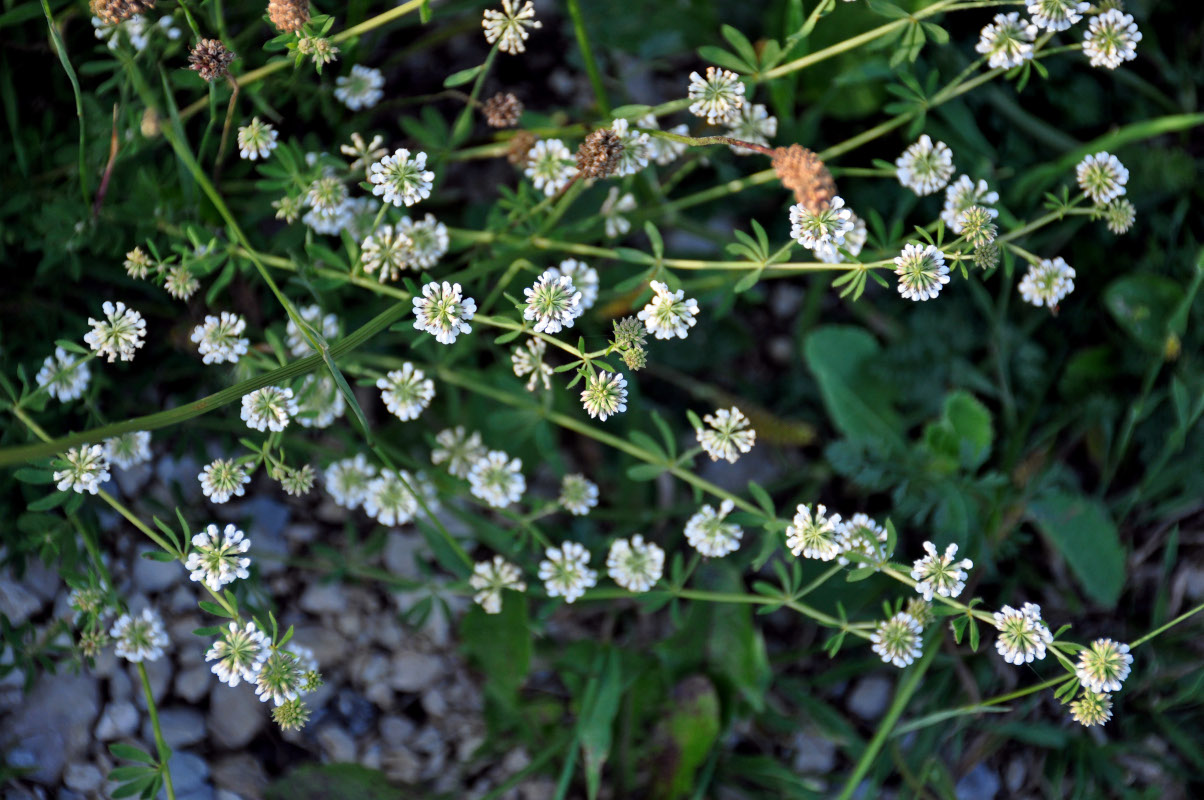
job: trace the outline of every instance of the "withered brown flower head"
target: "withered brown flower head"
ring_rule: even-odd
[[[601,128],[590,133],[580,146],[577,155],[577,168],[582,178],[601,178],[613,174],[617,168],[620,155],[623,149],[619,135],[611,128]]]
[[[200,39],[189,55],[190,69],[195,70],[206,82],[212,82],[228,75],[228,66],[236,58],[236,54],[228,50],[220,40],[214,39]]]
[[[772,159],[773,168],[783,185],[794,192],[797,202],[802,203],[812,214],[817,214],[828,206],[833,197],[837,194],[836,186],[831,174],[814,152],[797,144],[793,144],[786,148],[777,148]]]
[[[528,160],[528,154],[539,138],[529,131],[522,130],[517,132],[511,139],[506,159],[513,165],[518,166],[525,166]]]
[[[507,92],[499,92],[487,100],[483,106],[483,113],[488,124],[495,128],[507,128],[515,126],[519,122],[523,109],[523,105],[514,94]]]
[[[107,24],[114,25],[122,22],[137,14],[141,14],[153,8],[157,0],[91,0],[91,10],[93,14]]]
[[[293,33],[299,31],[310,19],[309,0],[269,0],[268,7],[269,18],[279,31],[283,33]]]

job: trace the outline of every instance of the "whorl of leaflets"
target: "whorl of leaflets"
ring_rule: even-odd
[[[78,493],[98,494],[100,485],[110,480],[109,463],[102,446],[85,444],[77,448],[72,448],[60,457],[63,469],[55,471],[52,476],[59,491],[73,490]]]
[[[415,420],[430,404],[435,395],[434,382],[425,376],[423,371],[414,367],[412,363],[406,361],[400,370],[391,371],[377,380],[376,385],[382,392],[382,399],[389,411],[403,421]]]
[[[450,284],[445,281],[441,283],[433,281],[422,286],[422,297],[413,298],[413,312],[416,317],[414,328],[418,330],[424,330],[434,335],[437,341],[443,344],[452,344],[460,333],[471,333],[471,327],[468,323],[476,313],[477,307],[473,298],[463,296],[460,283]]]
[[[256,115],[249,124],[238,129],[237,140],[240,150],[240,158],[249,160],[266,159],[277,146],[278,133],[270,123],[263,123]]]
[[[1090,3],[1082,0],[1030,0],[1026,9],[1032,18],[1032,22],[1039,28],[1054,32],[1064,31],[1082,19],[1082,15],[1090,9]]]
[[[922,654],[922,627],[913,616],[905,612],[901,612],[880,623],[870,638],[872,645],[872,650],[880,656],[883,662],[892,664],[897,667],[903,668],[911,664]]]
[[[1112,200],[1125,194],[1129,172],[1116,157],[1106,152],[1102,151],[1087,157],[1076,166],[1076,180],[1082,191],[1096,206],[1103,206]]]
[[[654,543],[644,541],[642,535],[636,534],[629,539],[616,539],[611,545],[607,559],[608,575],[621,587],[633,593],[641,593],[649,591],[662,577],[665,557],[664,550]]]
[[[482,561],[475,564],[469,583],[474,592],[474,601],[479,604],[488,615],[500,613],[502,606],[502,590],[525,592],[527,587],[517,566],[507,561],[498,554],[490,561]]]
[[[427,155],[423,152],[418,152],[411,157],[411,152],[404,148],[399,148],[392,155],[384,157],[369,168],[368,179],[373,186],[372,193],[395,206],[411,206],[429,197],[435,175],[433,171],[426,170]]]
[[[1141,41],[1142,36],[1133,20],[1132,16],[1124,13],[1118,9],[1112,8],[1091,19],[1083,43],[1083,51],[1089,58],[1090,66],[1116,69],[1123,62],[1135,59],[1137,43]]]
[[[1063,258],[1059,257],[1052,260],[1043,260],[1038,264],[1031,265],[1018,286],[1018,290],[1025,301],[1038,307],[1056,308],[1059,302],[1074,289],[1075,270],[1066,263]]]
[[[353,510],[362,505],[367,496],[369,484],[376,474],[376,467],[368,463],[366,457],[361,453],[352,458],[341,459],[329,465],[323,473],[323,483],[328,494],[337,505]]]
[[[191,541],[194,550],[189,553],[184,565],[190,572],[190,580],[204,582],[214,592],[220,591],[224,585],[249,576],[248,568],[251,562],[250,558],[244,556],[252,543],[234,524],[227,524],[222,532],[216,524],[209,524],[205,530],[194,535]]]
[[[237,363],[240,357],[248,352],[249,339],[240,337],[246,327],[246,322],[243,316],[221,311],[220,316],[207,315],[202,324],[195,327],[190,338],[192,342],[197,343],[204,364]]]
[[[802,247],[812,250],[825,245],[844,245],[845,234],[853,229],[853,210],[844,207],[844,200],[837,195],[816,214],[800,202],[791,207],[789,214],[792,226],[791,235]]]
[[[526,488],[525,478],[521,473],[522,463],[520,459],[511,457],[503,451],[493,450],[478,458],[472,465],[468,474],[471,493],[494,508],[504,508],[520,500]]]
[[[336,79],[335,97],[349,109],[355,111],[375,106],[383,96],[384,77],[380,70],[360,65],[353,65],[350,76],[341,76]]]
[[[576,320],[584,311],[580,303],[582,294],[576,290],[570,277],[554,269],[549,269],[544,271],[530,288],[523,289],[527,299],[523,314],[524,319],[534,321],[534,331],[550,334],[558,333],[564,328],[571,328]]]
[[[1019,610],[1006,605],[998,612],[994,613],[995,626],[999,632],[996,642],[996,649],[1007,663],[1016,665],[1044,659],[1046,652],[1046,645],[1052,642],[1052,636],[1048,628],[1041,619],[1040,605],[1026,603]]]
[[[145,341],[146,323],[139,312],[129,308],[122,302],[115,303],[107,301],[101,306],[105,317],[102,321],[89,317],[88,322],[92,330],[84,336],[84,341],[100,356],[108,356],[109,364],[119,358],[123,361],[129,361],[133,359],[136,350],[142,347]]]
[[[930,195],[944,187],[952,177],[954,170],[951,149],[943,142],[933,143],[928,135],[924,134],[895,160],[898,182],[920,196]]]
[[[825,505],[817,504],[813,513],[810,506],[799,504],[791,525],[786,528],[786,544],[793,555],[825,561],[831,561],[841,554],[844,549],[840,526],[841,518],[839,514],[828,515]]]
[[[204,467],[198,477],[203,493],[212,503],[221,504],[228,502],[232,496],[243,496],[245,492],[244,485],[250,482],[251,478],[244,466],[233,460],[219,458]]]
[[[692,103],[688,110],[696,116],[705,118],[710,125],[728,125],[735,122],[737,114],[745,102],[745,87],[735,72],[708,66],[705,79],[697,72],[691,72],[687,94]]]
[[[725,556],[738,549],[743,533],[742,529],[735,523],[725,522],[725,517],[734,510],[733,500],[725,499],[722,503],[718,512],[709,504],[705,505],[687,521],[684,531],[688,543],[703,556],[716,558]]]
[[[580,393],[583,406],[590,416],[604,422],[609,416],[626,411],[627,381],[621,374],[603,372],[586,378],[586,388]]]
[[[487,42],[491,44],[498,42],[498,49],[515,56],[526,51],[525,42],[529,36],[527,28],[538,29],[542,27],[542,23],[534,18],[535,12],[533,2],[526,0],[521,5],[515,0],[502,0],[502,10],[486,9],[483,13],[482,25]]]
[[[902,297],[916,301],[922,301],[934,298],[939,294],[943,286],[949,283],[949,270],[945,263],[944,253],[932,245],[923,245],[908,243],[900,255],[893,260],[896,265],[895,273],[899,276],[897,288]]]
[[[733,406],[729,409],[719,409],[703,418],[710,428],[695,428],[696,439],[713,462],[721,458],[734,464],[741,454],[749,452],[755,443],[756,432],[750,426],[750,422],[737,407]]]
[[[147,607],[139,616],[127,613],[118,617],[108,633],[115,643],[115,655],[134,663],[153,662],[161,658],[169,641],[162,619],[158,613]]]
[[[46,358],[42,366],[36,374],[35,379],[39,387],[45,387],[48,395],[64,403],[74,400],[82,395],[90,380],[90,372],[87,363],[69,353],[62,347],[56,347],[54,355]]]
[[[1089,647],[1080,651],[1075,673],[1082,685],[1091,692],[1099,694],[1119,691],[1123,682],[1130,675],[1133,658],[1128,644],[1118,643],[1108,637],[1094,640]]]
[[[999,68],[1010,69],[1021,65],[1033,56],[1033,43],[1038,32],[1038,27],[1027,20],[1021,20],[1018,12],[1012,12],[1007,14],[996,14],[992,23],[987,25],[982,29],[976,51],[988,57],[988,66],[993,69]]]
[[[915,561],[910,574],[913,579],[917,581],[915,588],[927,601],[931,602],[935,594],[944,597],[958,597],[963,590],[968,576],[967,570],[973,568],[973,563],[970,559],[954,560],[959,546],[951,542],[946,549],[944,554],[940,555],[932,542],[927,541],[922,544],[927,555]]]
[[[559,547],[547,548],[546,559],[540,562],[538,576],[545,585],[545,589],[549,597],[562,597],[566,603],[572,603],[583,595],[585,590],[596,585],[597,579],[597,572],[588,568],[590,554],[583,545],[569,540]]]
[[[275,432],[283,431],[288,425],[291,418],[298,413],[298,407],[291,388],[270,386],[261,388],[243,396],[241,406],[241,417],[249,427],[262,432],[268,430]]]
[[[644,322],[646,328],[656,339],[687,338],[689,330],[697,323],[696,318],[700,310],[695,299],[685,299],[683,289],[672,293],[666,284],[654,280],[649,284],[654,293],[650,302],[637,314],[637,318]]]
[[[137,465],[151,460],[152,456],[150,447],[151,435],[149,431],[132,431],[108,438],[104,442],[104,449],[105,457],[112,463],[124,469],[129,469]]]

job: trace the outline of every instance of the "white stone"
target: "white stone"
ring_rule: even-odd
[[[392,687],[400,691],[419,692],[433,685],[444,669],[442,659],[429,654],[413,652],[400,652],[393,658],[391,683]]]
[[[107,704],[95,729],[95,736],[102,741],[110,741],[130,736],[137,730],[139,721],[139,713],[136,707],[129,701],[118,701]]]
[[[345,594],[341,586],[337,584],[324,584],[314,583],[309,586],[298,601],[300,607],[305,611],[316,614],[327,613],[338,613],[347,611],[347,602]]]
[[[355,743],[351,736],[342,728],[336,725],[326,725],[319,730],[316,737],[328,761],[335,763],[355,762]]]
[[[83,793],[89,793],[98,790],[103,782],[103,776],[100,770],[93,764],[71,764],[66,767],[63,778],[64,784],[71,789]]]

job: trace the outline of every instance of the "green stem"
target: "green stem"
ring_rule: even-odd
[[[158,758],[158,765],[163,778],[164,786],[168,800],[175,800],[175,792],[169,767],[170,749],[163,738],[157,711],[145,665],[139,661],[137,668],[147,704],[148,714],[151,724],[156,745]]]
[[[1170,628],[1183,622],[1204,610],[1204,603],[1190,610],[1134,641],[1130,645],[1131,649],[1136,648],[1156,637]]]
[[[610,110],[606,92],[599,69],[588,40],[583,18],[581,13],[579,0],[568,0],[567,4],[569,13],[572,20],[575,34],[581,52],[582,58],[602,117],[609,116]]]
[[[49,6],[48,0],[40,0],[49,28],[50,34],[60,61],[71,83],[74,95],[79,129],[79,148],[78,152],[80,189],[85,206],[89,206],[89,194],[87,176],[85,151],[86,143],[85,121],[80,84],[68,57],[66,48]]]

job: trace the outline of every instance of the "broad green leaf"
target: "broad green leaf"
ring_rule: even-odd
[[[596,798],[601,785],[601,773],[611,749],[613,725],[623,693],[623,677],[618,652],[612,649],[607,652],[601,675],[590,680],[581,714],[579,737],[584,762],[588,797],[592,800]]]
[[[701,675],[694,675],[678,683],[673,689],[668,708],[670,714],[662,719],[653,738],[655,749],[650,762],[653,766],[653,782],[651,795],[654,800],[676,800],[687,795],[695,783],[695,774],[716,742],[720,729],[720,705],[716,689],[707,678]]]
[[[804,342],[804,352],[807,363],[819,384],[825,405],[832,422],[842,435],[854,441],[879,443],[889,450],[899,451],[903,449],[902,424],[888,402],[885,387],[875,384],[865,364],[879,353],[879,346],[871,334],[859,328],[844,326],[825,326],[814,331]]]
[[[445,79],[443,84],[445,88],[452,88],[466,84],[473,80],[480,72],[483,65],[478,65],[473,67],[458,71],[450,75]]]
[[[1029,511],[1037,527],[1046,538],[1062,555],[1088,596],[1095,602],[1108,607],[1115,606],[1125,582],[1125,555],[1116,527],[1107,510],[1098,500],[1066,491],[1056,491],[1045,495],[1029,505]]]
[[[474,605],[465,615],[459,629],[465,654],[478,665],[486,678],[486,692],[508,707],[516,703],[518,691],[528,672],[531,660],[532,644],[526,595],[504,590],[502,609],[498,614],[487,614],[480,606]]]
[[[721,48],[707,45],[697,49],[699,58],[740,74],[748,74],[756,71],[755,65],[746,63],[737,56]]]
[[[138,748],[128,744],[120,743],[114,743],[109,745],[109,750],[112,755],[118,758],[141,762],[147,764],[155,764],[155,759],[150,754]]]
[[[1158,275],[1142,274],[1123,277],[1112,282],[1104,292],[1105,305],[1121,327],[1142,344],[1155,351],[1162,351],[1168,332],[1168,320],[1179,305],[1184,295],[1182,287],[1170,279]]]

